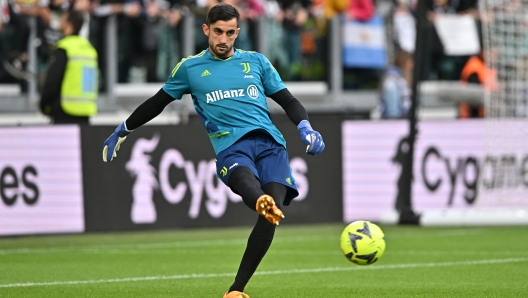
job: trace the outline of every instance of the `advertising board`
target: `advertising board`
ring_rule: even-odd
[[[415,144],[412,195],[412,209],[422,215],[421,223],[439,220],[456,224],[446,217],[449,213],[467,217],[480,213],[480,217],[491,217],[489,223],[504,222],[504,217],[509,217],[514,222],[512,217],[525,218],[524,211],[528,209],[528,149],[523,141],[528,133],[526,121],[507,120],[491,122],[480,119],[460,121],[423,121],[419,123],[417,140]],[[406,139],[408,132],[408,121],[344,121],[343,126],[343,159],[344,221],[363,219],[377,221],[384,221],[394,213],[400,182],[400,173],[408,145]],[[484,218],[474,218],[482,223],[489,222]]]
[[[87,231],[172,228],[179,227],[203,227],[253,225],[258,215],[247,208],[239,196],[235,194],[216,177],[215,155],[202,123],[198,117],[192,117],[187,124],[158,126],[149,125],[138,128],[128,136],[112,162],[104,163],[101,156],[102,143],[116,127],[88,127],[82,131],[83,167],[86,226]],[[342,217],[341,158],[340,128],[341,116],[319,115],[310,118],[312,125],[323,134],[326,144],[325,152],[318,157],[305,154],[306,145],[301,141],[296,126],[284,115],[275,115],[272,119],[287,140],[291,169],[301,194],[289,206],[283,208],[286,223],[340,222]]]
[[[62,126],[30,127],[18,127],[0,128],[0,235],[40,234],[45,233],[71,233],[84,231],[83,193],[80,142],[80,128],[71,124]]]

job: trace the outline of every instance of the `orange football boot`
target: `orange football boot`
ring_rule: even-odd
[[[285,217],[283,213],[276,205],[273,198],[268,195],[263,195],[258,198],[256,205],[256,210],[258,214],[266,218],[271,224],[279,225],[279,222]]]
[[[248,295],[242,292],[237,291],[233,291],[231,292],[226,292],[223,298],[251,298]]]

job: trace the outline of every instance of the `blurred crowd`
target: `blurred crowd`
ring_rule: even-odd
[[[86,24],[81,33],[89,39],[99,53],[101,68],[105,67],[105,44],[104,34],[109,15],[116,15],[118,27],[118,81],[122,83],[129,82],[163,82],[172,68],[182,57],[182,19],[191,14],[195,16],[196,26],[194,39],[196,53],[207,48],[207,41],[200,29],[209,8],[220,2],[216,0],[8,0],[0,0],[0,45],[1,63],[0,82],[11,82],[21,80],[39,79],[39,74],[44,74],[55,45],[62,36],[59,27],[61,15],[70,10],[77,10],[85,13]],[[227,0],[223,1],[238,7],[241,14],[240,26],[242,30],[234,46],[246,50],[256,50],[257,22],[264,19],[266,23],[268,46],[268,55],[285,80],[324,80],[324,44],[319,41],[325,36],[323,22],[319,21],[325,18],[325,10],[323,1],[302,0],[298,1],[254,0]],[[36,39],[31,41],[37,48],[38,68],[34,74],[27,70],[30,23],[31,19],[36,19]]]
[[[191,14],[195,16],[195,53],[207,48],[207,39],[200,31],[208,8],[218,3],[218,0],[0,0],[0,83],[22,82],[33,79],[41,81],[56,43],[62,37],[59,28],[59,21],[62,14],[70,10],[84,11],[86,22],[81,34],[88,38],[99,53],[99,66],[105,68],[105,46],[104,33],[109,15],[116,15],[118,27],[118,82],[164,82],[173,67],[182,57],[182,20]],[[388,57],[386,68],[357,67],[344,65],[344,89],[377,89],[386,75],[386,70],[394,66],[394,60],[402,51],[411,55],[414,50],[416,31],[416,10],[417,0],[222,0],[237,7],[241,13],[240,34],[234,46],[246,50],[258,50],[258,23],[264,20],[266,25],[267,56],[277,69],[285,81],[328,80],[328,20],[339,14],[345,22],[366,22],[377,16],[382,18],[386,36],[385,53]],[[477,7],[478,0],[427,0],[427,19],[427,49],[424,55],[424,80],[460,80],[463,68],[471,56],[446,56],[433,22],[440,14],[472,15],[478,24],[480,18]],[[36,20],[36,39],[31,41],[37,48],[38,67],[32,74],[27,70],[30,20]],[[410,74],[402,74],[403,78],[410,81]],[[104,83],[99,85],[104,89]]]
[[[394,41],[387,46],[392,48],[391,64],[383,71],[380,82],[380,110],[382,118],[391,119],[408,117],[411,103],[413,74],[419,73],[421,81],[433,80],[452,81],[458,81],[465,83],[488,84],[492,76],[496,75],[492,70],[488,69],[484,61],[481,18],[478,7],[478,0],[427,0],[425,22],[421,29],[424,36],[422,58],[419,71],[415,73],[413,57],[417,32],[416,27],[417,0],[395,0],[387,15],[388,25],[393,27],[388,30],[388,39]],[[467,15],[474,24],[477,46],[480,50],[472,54],[451,54],[446,49],[447,38],[442,39],[438,19]],[[458,108],[458,118],[484,117],[484,110],[482,104],[476,104],[459,103]],[[464,37],[469,39],[470,34]],[[469,44],[469,40],[463,40]]]

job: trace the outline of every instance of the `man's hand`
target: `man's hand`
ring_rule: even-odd
[[[325,146],[323,139],[319,132],[313,130],[310,124],[307,120],[302,120],[298,126],[298,129],[300,133],[300,137],[303,142],[307,145],[306,153],[313,155],[321,153],[324,150]]]
[[[131,131],[128,131],[126,128],[125,121],[119,125],[111,135],[111,136],[106,139],[103,144],[103,162],[109,162],[113,160],[113,157],[117,156],[116,152],[119,150],[121,143],[125,141],[126,137]]]

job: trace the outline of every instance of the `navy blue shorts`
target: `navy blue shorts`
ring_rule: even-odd
[[[237,168],[243,166],[248,167],[260,181],[261,187],[273,181],[287,186],[287,194],[282,205],[288,206],[293,198],[298,197],[298,190],[289,165],[289,158],[286,149],[275,141],[272,137],[264,133],[250,133],[240,139],[233,145],[219,153],[216,158],[216,164],[217,176],[222,180],[225,185],[229,186],[228,181],[230,174]]]

